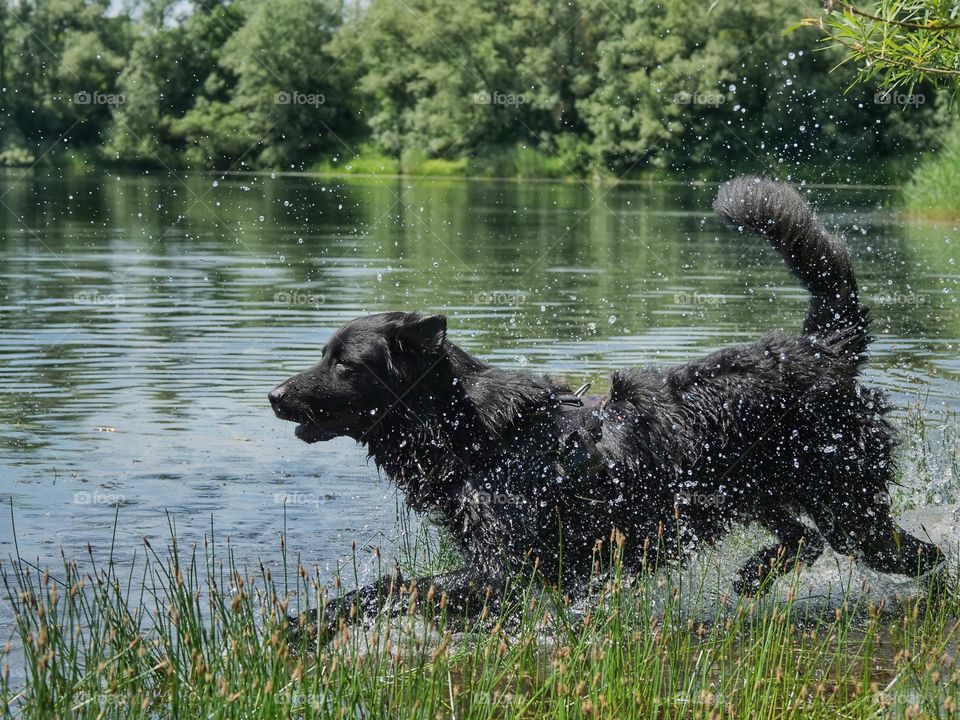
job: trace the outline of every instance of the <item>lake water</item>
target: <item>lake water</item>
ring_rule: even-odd
[[[376,543],[393,544],[397,536],[397,497],[359,448],[346,438],[308,447],[294,438],[292,425],[273,418],[265,395],[277,382],[315,362],[327,337],[340,323],[360,314],[390,309],[421,309],[448,314],[452,339],[493,364],[567,375],[575,383],[592,379],[602,390],[609,368],[679,362],[778,327],[798,328],[807,298],[763,241],[727,230],[709,211],[716,188],[658,184],[598,188],[568,184],[415,180],[349,180],[313,177],[100,175],[65,178],[8,170],[0,176],[0,474],[3,499],[12,503],[20,554],[56,566],[61,546],[69,557],[110,546],[117,507],[116,554],[122,560],[141,548],[144,536],[163,546],[172,519],[185,544],[211,530],[231,537],[240,565],[275,556],[285,521],[289,547],[330,573],[357,542],[361,555]],[[960,404],[959,232],[953,226],[904,221],[887,211],[893,190],[817,189],[811,194],[829,221],[845,228],[878,335],[868,376],[904,406],[922,398],[930,422]],[[10,512],[0,516],[0,556],[14,553]],[[7,636],[9,617],[0,616],[0,631]]]

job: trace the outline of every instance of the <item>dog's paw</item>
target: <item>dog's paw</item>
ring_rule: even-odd
[[[761,586],[761,581],[757,578],[748,578],[738,577],[733,584],[733,589],[736,594],[741,597],[750,597],[758,594]]]
[[[741,597],[755,597],[761,595],[765,590],[764,580],[767,574],[765,566],[759,566],[747,565],[739,571],[737,578],[734,580],[733,585],[734,592]]]
[[[308,648],[326,645],[335,634],[335,625],[329,618],[318,623],[318,614],[316,610],[310,610],[297,616],[287,616],[287,640],[289,645],[294,648]]]

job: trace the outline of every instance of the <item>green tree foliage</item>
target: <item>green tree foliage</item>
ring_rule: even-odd
[[[213,145],[199,160],[213,163],[250,154],[260,165],[302,168],[303,158],[315,158],[320,150],[352,151],[339,134],[354,134],[348,123],[353,103],[339,58],[332,54],[329,47],[341,21],[340,5],[330,0],[275,0],[269,3],[252,3],[244,24],[223,46],[220,65],[225,74],[237,78],[226,101],[197,105],[178,126],[186,139],[201,148],[207,143]]]
[[[844,61],[856,65],[859,81],[873,80],[882,87],[889,90],[903,87],[910,91],[918,85],[935,84],[948,88],[953,96],[960,92],[960,5],[940,0],[879,0],[866,11],[851,3],[830,1],[825,14],[805,20],[801,24],[818,28],[835,47],[843,51]]]
[[[352,103],[346,72],[348,67],[328,49],[341,22],[341,8],[331,0],[278,0],[269,3],[245,2],[212,4],[200,2],[178,22],[165,21],[163,7],[153,13],[161,19],[158,28],[141,36],[133,53],[141,59],[122,73],[119,83],[131,100],[118,112],[110,149],[117,159],[139,161],[154,159],[166,165],[181,163],[202,167],[234,167],[243,165],[302,168],[305,161],[316,160],[320,152],[345,145],[340,135],[356,136],[356,128],[350,126]]]
[[[856,85],[878,89],[877,95],[893,103],[911,105],[927,101],[933,88],[942,89],[940,96],[955,102],[960,90],[960,7],[956,3],[937,0],[881,0],[865,9],[846,2],[831,2],[822,16],[807,19],[801,25],[816,27],[824,36],[825,42],[841,54],[843,63],[854,69]],[[960,126],[955,121],[953,127],[939,135],[914,171],[904,191],[905,206],[910,212],[953,219],[960,217]]]
[[[127,18],[109,16],[109,0],[21,0],[13,3],[2,3],[0,17],[0,161],[14,157],[29,158],[39,154],[68,135],[68,141],[82,145],[102,142],[102,134],[109,124],[111,103],[105,98],[117,94],[114,82],[130,47],[130,28]]]
[[[585,131],[577,107],[579,89],[592,83],[595,61],[594,29],[586,18],[583,3],[485,0],[414,0],[408,3],[373,0],[363,18],[349,29],[339,46],[358,52],[362,74],[359,85],[371,109],[366,118],[376,143],[396,154],[413,147],[435,156],[488,152],[491,146],[521,142],[556,145],[562,136],[577,136]]]
[[[477,170],[551,176],[611,171],[620,175],[635,168],[745,164],[773,167],[785,162],[835,162],[902,154],[923,147],[942,119],[933,102],[908,109],[878,100],[866,86],[848,90],[856,75],[851,67],[829,72],[846,57],[843,47],[823,48],[817,28],[783,32],[804,11],[789,0],[765,0],[761,3],[627,0],[367,0],[346,6],[339,0],[131,0],[129,5],[103,0],[16,0],[0,5],[0,99],[0,162],[30,161],[66,133],[71,144],[101,148],[106,160],[159,166],[307,168],[317,163],[340,168],[359,153],[456,173]],[[114,94],[116,102],[73,103],[77,92]]]
[[[719,156],[751,156],[772,163],[785,160],[828,157],[838,152],[849,152],[854,157],[870,156],[883,145],[889,108],[877,105],[863,93],[844,97],[844,78],[827,72],[835,59],[811,51],[817,43],[815,35],[784,37],[781,27],[796,6],[789,0],[758,3],[715,3],[708,7],[692,0],[681,0],[621,17],[624,32],[599,43],[600,83],[584,104],[584,113],[597,141],[597,151],[609,162],[621,166],[651,159],[676,165],[709,163]]]
[[[174,166],[181,163],[187,146],[180,132],[175,131],[175,124],[199,103],[217,102],[227,98],[226,87],[233,82],[233,77],[223,77],[219,62],[223,46],[243,23],[243,14],[232,4],[199,2],[183,11],[182,16],[174,18],[170,15],[173,9],[166,0],[145,6],[143,15],[152,21],[141,25],[141,33],[118,80],[118,86],[125,99],[124,104],[117,109],[108,147],[108,156],[121,161]],[[224,125],[217,125],[217,132],[228,132]]]
[[[410,3],[374,0],[356,34],[363,72],[360,86],[374,109],[368,118],[374,141],[395,153],[414,146],[433,154],[484,154],[489,143],[525,142],[562,156],[572,137],[592,162],[619,172],[644,164],[683,166],[714,162],[718,156],[751,157],[768,165],[794,159],[873,156],[923,144],[922,132],[893,118],[895,111],[866,92],[844,93],[850,74],[828,72],[841,57],[837,52],[815,53],[817,32],[783,34],[798,7],[790,0],[750,3],[674,0],[669,3],[538,0],[416,0]],[[478,92],[491,102],[477,103]]]

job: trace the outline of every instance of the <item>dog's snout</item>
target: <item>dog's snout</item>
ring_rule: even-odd
[[[287,391],[286,384],[280,384],[268,393],[268,398],[271,405],[276,411],[279,408]]]

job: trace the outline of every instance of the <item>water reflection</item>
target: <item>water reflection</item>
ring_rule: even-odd
[[[332,329],[357,314],[386,309],[428,309],[447,313],[455,340],[491,361],[603,383],[610,367],[677,362],[777,327],[797,328],[807,300],[763,241],[729,232],[708,211],[715,188],[672,185],[598,188],[577,185],[269,177],[48,176],[10,172],[0,175],[0,251],[2,255],[0,473],[16,508],[21,553],[52,559],[61,544],[70,554],[109,540],[116,504],[120,502],[119,551],[132,553],[142,535],[165,537],[168,511],[187,537],[200,538],[212,516],[251,560],[270,549],[282,526],[285,496],[290,545],[331,570],[356,539],[383,539],[395,533],[395,505],[389,490],[358,448],[345,439],[307,448],[268,412],[264,393],[277,381],[313,362]],[[879,208],[889,191],[817,191],[831,219],[846,227],[879,335],[869,376],[904,402],[923,395],[931,406],[956,405],[960,382],[957,253],[953,227],[898,222]],[[0,526],[2,550],[11,551],[9,522]]]

